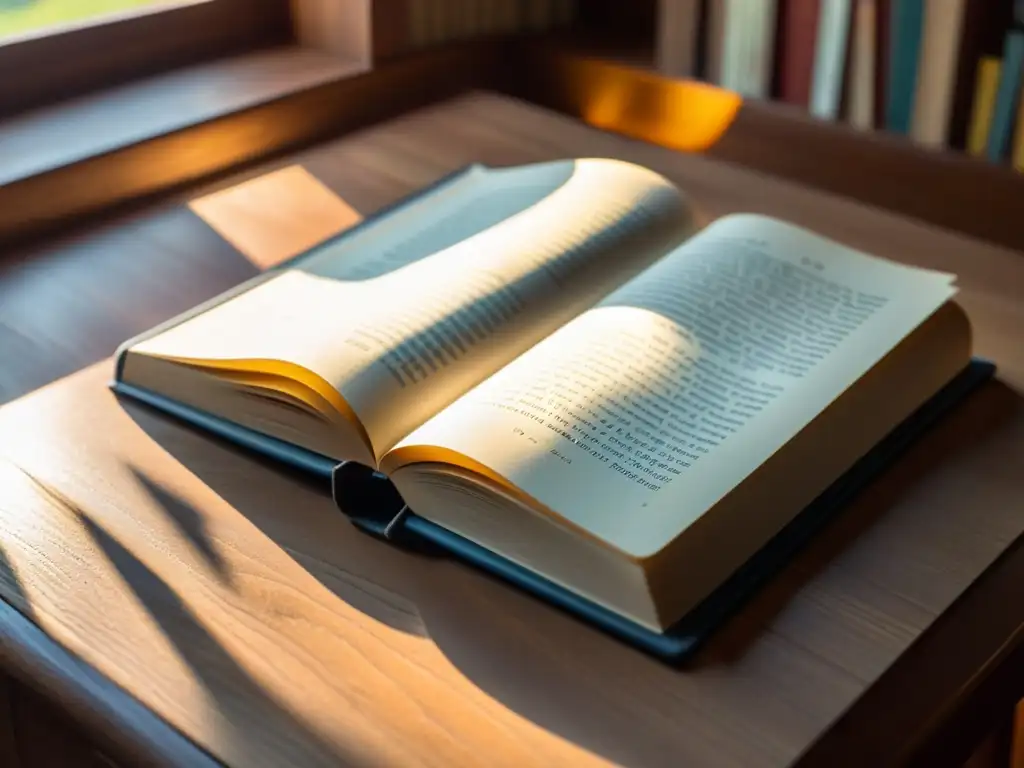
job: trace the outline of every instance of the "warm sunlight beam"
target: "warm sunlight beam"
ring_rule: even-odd
[[[189,208],[259,268],[264,269],[274,266],[357,224],[362,218],[361,214],[304,168],[297,164],[258,177],[190,201]]]

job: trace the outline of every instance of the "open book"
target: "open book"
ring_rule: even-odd
[[[590,158],[498,170],[474,166],[430,191],[196,313],[122,347],[118,381],[339,461],[357,461],[388,474],[409,507],[425,518],[647,628],[660,631],[693,608],[848,468],[967,366],[971,356],[970,324],[954,302],[954,277],[874,258],[780,221],[756,215],[728,215],[701,229],[686,194],[651,170],[617,161]]]

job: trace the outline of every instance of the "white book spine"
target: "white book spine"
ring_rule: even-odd
[[[918,78],[914,98],[914,108],[911,127],[911,137],[920,143],[929,146],[942,147],[947,143],[953,94],[955,88],[957,60],[964,19],[965,0],[926,0],[924,23],[918,69]]]
[[[724,85],[724,60],[726,51],[725,39],[727,28],[727,0],[711,0],[708,4],[707,45],[706,57],[707,61],[705,77],[708,81],[718,85]]]
[[[721,85],[748,97],[763,98],[768,96],[772,71],[775,22],[775,0],[759,0],[753,3],[748,0],[726,0],[727,8]]]
[[[811,91],[810,112],[816,116],[827,119],[835,119],[838,114],[842,88],[844,68],[849,31],[851,4],[850,0],[821,0]]]
[[[722,86],[731,90],[739,91],[743,85],[741,61],[742,53],[745,47],[746,27],[744,23],[743,0],[720,0],[720,4],[724,5],[724,32],[722,36],[722,47],[719,82]]]

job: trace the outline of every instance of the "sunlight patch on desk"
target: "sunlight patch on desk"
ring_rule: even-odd
[[[359,212],[300,165],[292,165],[190,201],[189,208],[261,270],[270,268],[357,224],[363,218]]]

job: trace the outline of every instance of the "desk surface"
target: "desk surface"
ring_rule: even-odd
[[[864,764],[880,750],[892,759],[956,707],[996,661],[1015,651],[1024,621],[1019,598],[994,613],[979,608],[1004,596],[1024,567],[1017,540],[1024,529],[1024,344],[1024,258],[1014,253],[698,156],[686,156],[601,133],[567,119],[505,98],[475,94],[354,134],[297,157],[353,210],[366,213],[471,160],[503,165],[566,156],[603,155],[637,161],[663,172],[687,190],[708,219],[734,209],[780,215],[877,254],[960,273],[961,299],[976,330],[975,350],[1000,364],[1000,379],[979,393],[863,495],[714,639],[690,670],[676,672],[459,565],[403,553],[357,533],[318,491],[138,407],[119,402],[106,388],[111,363],[102,363],[0,409],[0,593],[57,644],[43,651],[0,614],[0,661],[57,697],[109,735],[169,761],[195,759],[191,744],[231,765],[383,764],[488,764],[783,765],[802,757],[810,765]],[[266,223],[305,194],[321,196],[323,189],[281,182],[283,204],[264,194],[238,195],[216,223],[226,234]],[[195,214],[175,212],[174,252],[211,240],[212,232]],[[33,654],[64,655],[64,664],[45,666]],[[138,702],[172,727],[156,728]],[[210,252],[239,259],[223,242]],[[987,569],[986,577],[962,599],[956,600]]]

